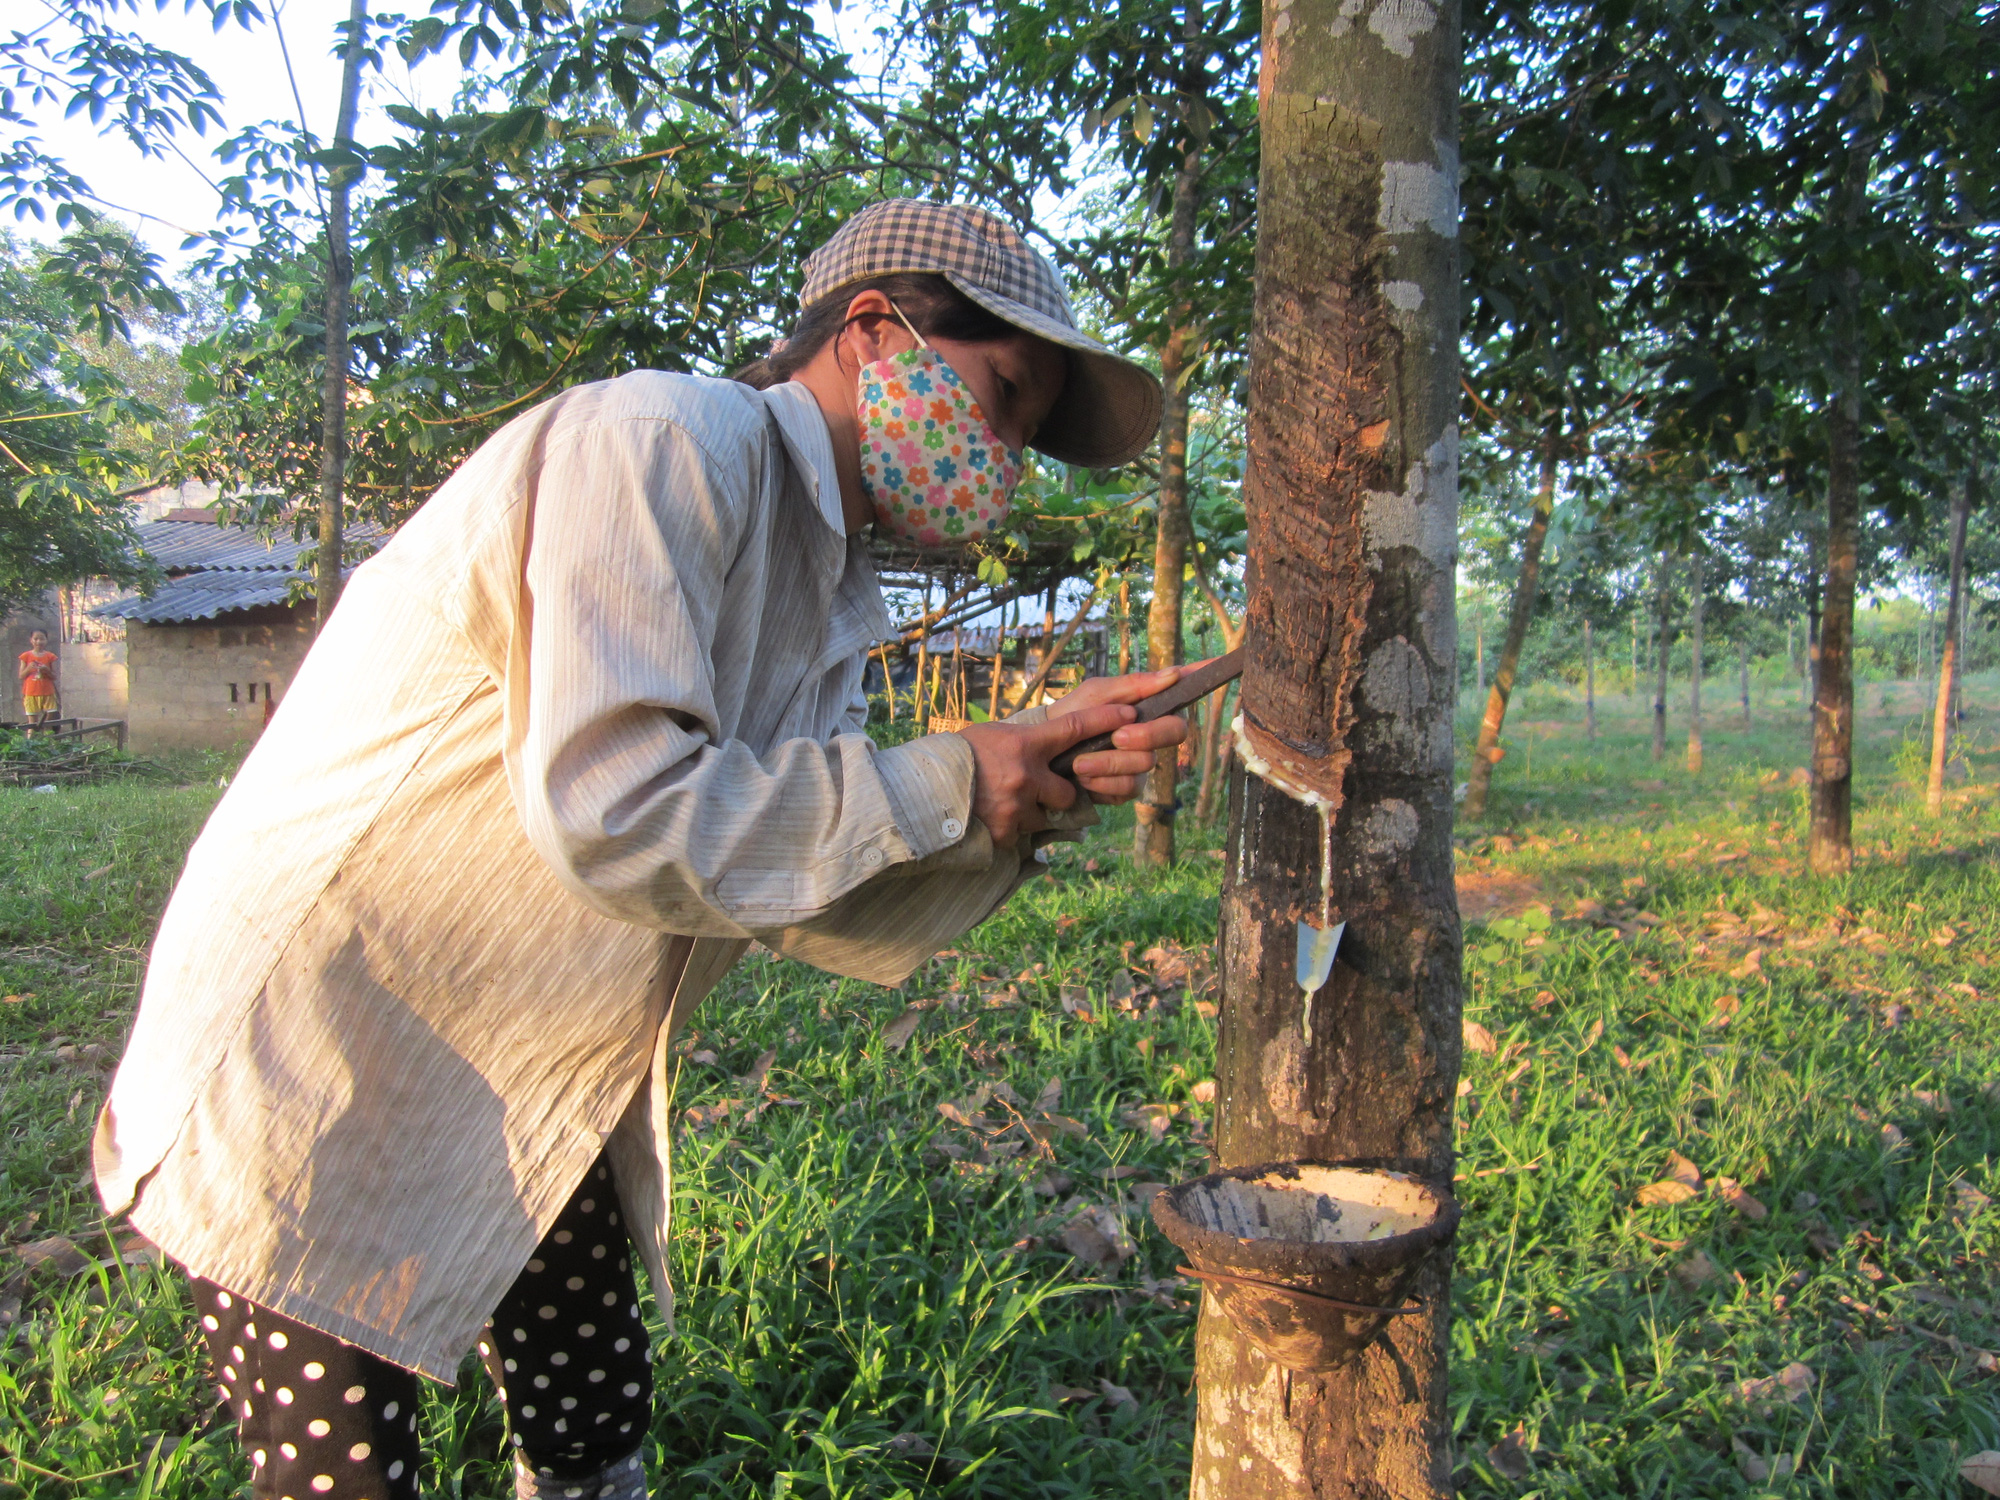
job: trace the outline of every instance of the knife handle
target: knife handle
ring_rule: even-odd
[[[1244,648],[1239,648],[1185,672],[1173,686],[1138,702],[1136,723],[1144,723],[1178,712],[1241,676],[1244,664]],[[1050,768],[1063,776],[1073,776],[1074,761],[1080,756],[1113,747],[1113,734],[1106,733],[1088,738],[1066,749],[1051,759]]]

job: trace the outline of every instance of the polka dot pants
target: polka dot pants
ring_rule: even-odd
[[[524,1493],[566,1493],[561,1483],[623,1467],[644,1439],[650,1418],[650,1368],[627,1237],[607,1168],[595,1165],[503,1299],[478,1348],[503,1403]],[[240,1440],[252,1463],[255,1500],[416,1500],[420,1450],[417,1426],[418,1376],[407,1370],[246,1300],[209,1281],[193,1280],[194,1300],[223,1400],[236,1415]]]

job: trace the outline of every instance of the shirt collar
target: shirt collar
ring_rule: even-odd
[[[846,540],[847,527],[828,426],[815,397],[803,383],[786,380],[759,393],[772,414],[801,473],[810,486],[820,514],[836,535]]]

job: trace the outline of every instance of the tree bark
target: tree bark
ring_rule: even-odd
[[[1586,618],[1583,622],[1583,634],[1585,681],[1585,719],[1586,739],[1594,741],[1597,735],[1594,672],[1594,647],[1591,621]]]
[[[1671,595],[1671,555],[1662,552],[1658,566],[1655,636],[1657,666],[1653,711],[1652,758],[1656,761],[1663,760],[1665,753],[1671,638],[1667,626]]]
[[[1966,531],[1970,514],[1972,481],[1969,477],[1959,488],[1951,507],[1948,597],[1945,632],[1933,726],[1933,741],[1927,789],[1927,809],[1933,817],[1943,812],[1943,783],[1953,725],[1952,718],[1953,701],[1960,672],[1960,642]]]
[[[1524,539],[1522,561],[1512,597],[1507,631],[1482,715],[1463,813],[1470,820],[1485,814],[1494,766],[1502,755],[1499,740],[1537,594],[1540,562],[1550,523],[1558,471],[1556,431],[1552,428],[1544,437],[1540,478],[1530,525]]]
[[[343,166],[328,172],[327,249],[321,439],[322,455],[315,576],[316,611],[315,632],[324,630],[338,602],[343,582],[344,528],[344,470],[347,453],[346,408],[349,357],[348,312],[353,273],[350,240],[350,194],[359,171]],[[352,0],[343,61],[342,82],[332,146],[352,149],[368,0]]]
[[[1160,474],[1153,587],[1148,620],[1148,668],[1156,670],[1182,661],[1183,581],[1192,538],[1187,506],[1188,377],[1199,349],[1193,306],[1177,286],[1171,322],[1161,353],[1161,376],[1165,391],[1160,437]],[[1182,85],[1182,113],[1192,132],[1174,181],[1166,260],[1169,277],[1177,276],[1192,255],[1202,159],[1191,128],[1204,88],[1197,48],[1202,29],[1202,0],[1187,0],[1184,30],[1188,49]],[[1135,805],[1135,858],[1144,865],[1169,866],[1175,858],[1174,819],[1177,810],[1178,749],[1162,749]]]
[[[1703,770],[1702,711],[1701,693],[1704,670],[1703,650],[1704,599],[1703,594],[1704,557],[1697,551],[1691,559],[1690,574],[1691,607],[1690,622],[1690,638],[1692,655],[1689,734],[1687,749],[1687,768],[1691,774],[1699,774]]]
[[[1206,733],[1202,749],[1201,777],[1196,806],[1196,821],[1204,827],[1213,816],[1215,791],[1218,784],[1217,771],[1221,761],[1221,751],[1231,716],[1229,708],[1233,689],[1227,685],[1212,697],[1213,712],[1206,725]]]
[[[1834,393],[1828,415],[1829,457],[1827,514],[1826,571],[1818,625],[1813,726],[1811,807],[1807,854],[1808,868],[1816,874],[1838,874],[1851,869],[1853,685],[1852,678],[1853,609],[1858,568],[1860,395],[1859,357],[1850,331],[1842,354],[1841,387]]]
[[[1258,258],[1245,493],[1249,531],[1247,660],[1222,912],[1217,1162],[1224,1167],[1287,1159],[1390,1158],[1449,1187],[1460,1028],[1461,949],[1451,862],[1452,703],[1457,672],[1453,570],[1456,531],[1458,5],[1404,7],[1392,32],[1352,24],[1343,0],[1273,0],[1265,11]],[[1205,1301],[1197,1338],[1198,1421],[1190,1500],[1425,1500],[1452,1492],[1447,1369],[1449,1254],[1440,1252],[1416,1276],[1423,1313],[1398,1319],[1353,1362],[1327,1375],[1292,1375],[1275,1365]],[[1330,912],[1348,926],[1330,981],[1309,1000],[1295,982],[1296,920],[1321,915],[1321,808],[1331,851]]]
[[[1747,637],[1739,640],[1740,691],[1743,730],[1747,732],[1752,728],[1752,704],[1750,666],[1750,649]]]
[[[1130,585],[1129,579],[1121,577],[1119,585],[1119,675],[1126,675],[1132,670]]]

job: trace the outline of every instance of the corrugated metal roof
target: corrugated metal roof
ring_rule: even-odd
[[[295,568],[300,553],[315,544],[310,540],[298,541],[285,534],[267,539],[255,529],[200,521],[164,519],[144,523],[135,528],[141,546],[163,570],[171,574],[205,570],[250,570],[288,572]],[[379,526],[363,523],[347,528],[348,541],[374,548],[386,535]]]
[[[96,618],[120,618],[130,623],[179,623],[210,619],[225,613],[287,602],[294,581],[309,582],[308,574],[270,570],[220,569],[187,574],[163,583],[149,599],[135,593],[92,608],[87,613]]]

